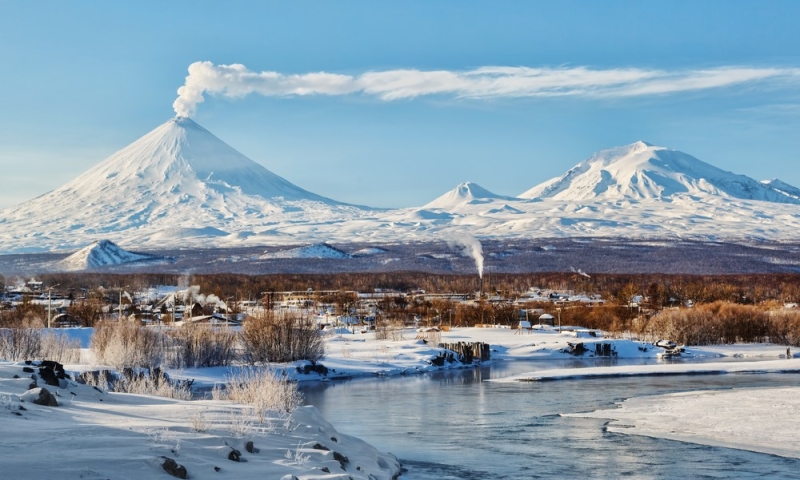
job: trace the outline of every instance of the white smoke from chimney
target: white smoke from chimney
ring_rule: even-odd
[[[475,262],[479,276],[482,280],[484,265],[484,259],[482,250],[482,246],[478,239],[468,234],[464,233],[462,234],[458,234],[447,241],[448,247],[461,249],[462,254],[472,258]]]
[[[570,269],[573,273],[577,273],[587,278],[591,278],[591,276],[580,269],[577,269],[577,270],[573,267],[571,265]]]

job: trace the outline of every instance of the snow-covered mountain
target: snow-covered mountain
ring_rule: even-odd
[[[150,246],[180,246],[184,239],[219,239],[231,236],[232,242],[263,233],[276,224],[338,221],[357,218],[369,210],[341,203],[304,190],[245,157],[189,118],[177,117],[171,119],[60,188],[15,207],[0,211],[0,238],[7,246],[5,250],[32,251],[70,248],[88,243],[99,237],[112,237],[120,244]]]
[[[682,152],[652,145],[640,141],[626,146],[602,150],[574,167],[562,176],[545,182],[521,194],[521,198],[537,198],[584,202],[598,200],[633,200],[656,199],[668,200],[683,195],[710,195],[740,199],[800,204],[800,199],[791,196],[767,183],[762,183],[748,177],[725,171]]]
[[[302,189],[248,159],[188,118],[173,118],[57,190],[0,212],[0,253],[11,253],[77,250],[99,238],[108,238],[127,249],[145,250],[274,245],[365,244],[446,240],[464,233],[487,238],[591,237],[739,239],[743,238],[794,239],[800,228],[800,190],[779,180],[761,182],[728,172],[681,152],[640,142],[598,152],[560,177],[547,181],[516,197],[495,194],[474,183],[463,183],[422,207],[385,210],[343,204]],[[301,256],[329,257],[330,251],[313,247],[283,252],[292,259]]]
[[[760,182],[792,198],[800,200],[800,188],[795,187],[778,179],[773,179]]]
[[[108,240],[100,240],[89,245],[60,261],[55,267],[61,270],[72,271],[85,270],[114,265],[120,265],[128,263],[153,260],[157,258],[151,255],[130,252],[123,249],[114,243]]]

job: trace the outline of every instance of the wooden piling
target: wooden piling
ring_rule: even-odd
[[[459,342],[455,343],[439,343],[439,348],[444,348],[455,352],[458,356],[458,360],[466,364],[470,364],[477,360],[482,362],[490,360],[490,345],[482,342]]]

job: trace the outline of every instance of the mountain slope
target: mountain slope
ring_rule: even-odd
[[[669,200],[682,195],[708,195],[740,199],[785,203],[800,203],[800,199],[791,197],[771,186],[744,176],[725,171],[682,152],[652,145],[640,141],[626,146],[602,150],[574,167],[561,177],[547,181],[521,194],[520,198],[530,199],[535,198],[585,202],[597,200],[633,200],[656,199]]]
[[[778,179],[771,179],[773,180],[763,181],[761,183],[774,189],[788,196],[793,198],[800,199],[800,189],[782,181]]]

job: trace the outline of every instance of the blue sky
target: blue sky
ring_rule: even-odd
[[[299,186],[337,200],[380,207],[421,206],[463,181],[473,181],[499,194],[515,195],[562,173],[597,150],[642,140],[684,151],[719,167],[759,179],[778,178],[800,187],[800,35],[795,34],[800,2],[683,1],[511,2],[202,2],[52,2],[2,2],[0,11],[0,207],[9,207],[58,187],[175,115],[173,104],[193,62],[208,61],[214,70],[230,64],[244,64],[254,93],[234,98],[205,89],[192,118],[235,148]],[[340,75],[346,86],[333,89],[329,81],[305,76],[319,72]],[[273,72],[282,79],[279,86],[259,79],[259,72]],[[499,74],[506,86],[487,90],[480,82],[497,80]],[[576,82],[566,89],[557,84],[563,76]],[[485,75],[485,67],[512,67]],[[309,87],[315,94],[297,95],[299,87]],[[433,88],[428,76],[437,71]]]

